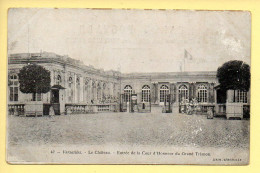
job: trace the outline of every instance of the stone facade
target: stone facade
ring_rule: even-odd
[[[59,95],[59,101],[61,109],[61,112],[65,111],[65,104],[100,104],[115,103],[121,106],[128,103],[131,99],[131,94],[137,94],[138,110],[145,110],[149,108],[158,106],[160,107],[169,103],[172,109],[178,109],[179,104],[185,99],[190,100],[195,99],[203,105],[215,105],[217,102],[217,94],[214,88],[218,85],[215,71],[205,72],[189,72],[147,73],[133,73],[125,74],[118,71],[105,71],[101,69],[97,69],[91,66],[87,66],[82,63],[67,56],[62,56],[52,53],[42,52],[44,53],[31,53],[11,54],[8,59],[9,93],[9,104],[14,103],[25,103],[32,100],[32,94],[24,94],[19,91],[19,85],[17,75],[23,66],[34,63],[41,65],[51,72],[51,86],[59,85],[65,88],[60,90]],[[43,103],[51,103],[53,94],[51,91],[38,97]],[[16,81],[15,84],[11,82],[9,81]]]

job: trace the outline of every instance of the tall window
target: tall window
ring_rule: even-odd
[[[103,88],[102,99],[105,99],[107,94],[107,90],[106,83],[103,83]]]
[[[42,100],[41,97],[42,99],[42,94],[40,93],[33,93],[32,97],[32,101],[41,101]]]
[[[207,87],[204,85],[199,85],[198,88],[198,102],[204,103],[208,101],[207,100],[208,94],[207,95],[208,91],[207,93]]]
[[[169,94],[169,87],[166,85],[162,85],[160,88],[160,102],[166,102],[164,101],[168,102],[169,100],[168,96]]]
[[[95,97],[96,84],[95,81],[92,80],[91,94],[91,100],[94,101]]]
[[[56,84],[59,85],[61,84],[62,80],[61,81],[61,76],[59,75],[58,74]]]
[[[132,93],[132,87],[130,85],[126,85],[124,89],[124,101],[126,102],[130,102],[130,100]]]
[[[72,77],[69,77],[68,84],[69,82],[69,93],[68,98],[70,103],[74,102],[73,101],[73,81]]]
[[[84,101],[87,101],[88,93],[89,95],[88,91],[89,87],[88,86],[89,81],[87,80],[85,81],[84,92]]]
[[[188,87],[185,85],[181,85],[179,88],[179,102],[183,101],[184,99],[188,99],[189,98],[188,91]]]
[[[237,102],[242,103],[247,103],[247,92],[245,91],[238,90]]]
[[[116,96],[117,92],[116,94],[116,84],[114,82],[112,90],[113,94],[113,96]]]
[[[144,85],[146,86],[143,86],[142,91],[142,102],[150,102],[150,87],[148,85]]]
[[[97,88],[97,99],[100,100],[101,98],[101,85],[102,84],[98,83]]]
[[[77,90],[77,101],[80,102],[80,80],[79,76],[76,80]]]
[[[14,75],[11,75],[9,81],[10,79],[10,91],[9,100],[12,101],[18,101],[18,78],[16,74],[12,74]]]

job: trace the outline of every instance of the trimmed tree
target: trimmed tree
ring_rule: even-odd
[[[26,93],[31,93],[35,95],[37,93],[46,93],[49,91],[50,91],[51,86],[50,85],[51,81],[50,72],[40,65],[32,64],[33,65],[28,65],[23,67],[20,71],[18,75],[19,76],[20,90],[21,92]]]
[[[220,67],[218,68],[217,73],[217,77],[220,84],[219,88],[225,91],[230,90],[237,90],[248,91],[250,87],[250,66],[242,61],[237,60],[233,60],[225,63]]]
[[[226,116],[228,120],[232,117],[240,118],[241,119],[243,118],[245,113],[244,112],[243,105],[240,104],[242,103],[236,103],[236,90],[245,91],[249,91],[250,85],[250,66],[242,61],[234,60],[233,61],[229,61],[225,63],[220,67],[218,68],[217,73],[217,77],[220,84],[219,86],[220,90],[223,90],[220,92],[226,93],[225,96],[226,98],[226,95],[228,99],[226,105]]]

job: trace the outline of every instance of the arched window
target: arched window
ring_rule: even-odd
[[[72,77],[69,77],[68,84],[69,88],[68,93],[69,91],[68,96],[68,100],[71,104],[73,101],[73,81]]]
[[[144,85],[142,89],[142,102],[150,102],[150,87],[148,85]]]
[[[185,85],[181,85],[179,88],[179,102],[180,102],[184,100],[189,98],[188,91],[188,87]]]
[[[73,82],[73,81],[72,77],[69,77],[69,80],[68,81],[70,86]]]
[[[238,90],[237,102],[243,103],[247,103],[247,92],[245,91]]]
[[[198,88],[198,102],[204,103],[208,101],[207,100],[208,94],[207,95],[208,91],[207,93],[207,87],[204,85],[199,85]]]
[[[58,74],[56,84],[59,85],[61,84],[62,80],[61,81],[61,76],[59,75]]]
[[[124,101],[126,102],[130,102],[130,100],[132,93],[132,87],[130,85],[126,85],[124,89]]]
[[[160,88],[160,102],[168,102],[169,100],[169,96],[168,98],[169,92],[169,87],[166,85],[162,85]]]
[[[80,81],[79,76],[76,80],[76,84],[79,85],[80,85]]]
[[[18,101],[18,84],[19,86],[18,81],[18,76],[16,74],[12,74],[14,75],[11,75],[9,79],[10,83],[10,87],[9,85],[10,90],[8,91],[10,91],[9,96],[9,101]]]
[[[97,98],[99,101],[102,97],[101,89],[101,85],[102,84],[98,83],[97,88]]]

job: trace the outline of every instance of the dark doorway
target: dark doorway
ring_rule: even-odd
[[[226,103],[227,95],[226,91],[224,90],[218,89],[217,92],[217,102],[218,104],[222,103]]]
[[[59,90],[57,89],[53,90],[52,89],[52,93],[51,102],[54,103],[59,103]]]
[[[51,106],[53,107],[55,114],[56,115],[60,115],[60,110],[59,95],[59,90],[57,89],[52,89],[51,92]]]

